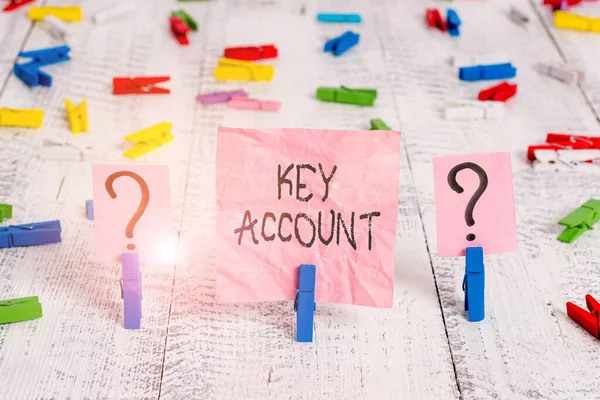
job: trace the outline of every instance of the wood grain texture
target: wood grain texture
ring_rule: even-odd
[[[453,2],[463,22],[460,39],[424,27],[424,4],[408,0],[238,0],[186,3],[157,0],[136,0],[135,14],[96,26],[88,19],[73,26],[72,61],[45,68],[54,78],[53,87],[29,89],[11,74],[17,51],[61,45],[38,24],[31,25],[24,10],[0,15],[0,107],[44,108],[47,116],[41,129],[0,128],[0,201],[15,205],[13,223],[61,219],[63,243],[0,251],[0,299],[39,295],[45,313],[40,320],[0,326],[0,398],[185,399],[600,399],[595,382],[600,371],[597,343],[565,315],[565,301],[584,305],[584,293],[600,294],[598,235],[590,230],[570,246],[555,241],[561,229],[556,222],[590,197],[598,197],[600,173],[534,172],[524,158],[527,145],[544,142],[546,132],[598,132],[597,35],[554,30],[546,23],[550,13],[528,0],[512,1],[532,18],[527,30],[513,24],[506,15],[509,5],[502,2]],[[327,304],[318,304],[313,344],[295,343],[295,316],[291,302],[227,305],[215,303],[215,166],[216,132],[219,125],[251,128],[284,127],[368,129],[368,119],[378,117],[403,133],[402,140],[394,308],[388,310]],[[85,218],[84,200],[91,198],[90,162],[126,163],[124,135],[162,121],[173,122],[174,141],[134,162],[170,165],[173,203],[173,227],[180,239],[178,260],[171,265],[142,265],[144,291],[142,330],[128,331],[122,328],[122,304],[119,291],[120,265],[92,260],[93,224]],[[518,253],[486,256],[486,320],[476,324],[467,322],[463,308],[463,258],[437,258],[431,157],[485,151],[511,151],[519,238]],[[478,91],[492,83],[461,83],[448,60],[457,53],[506,52],[518,69],[519,94],[507,104],[507,116],[501,121],[459,122],[441,119],[444,100],[475,98]],[[211,73],[225,46],[275,42],[280,50],[273,83],[215,83]],[[196,93],[244,87],[254,97],[283,101],[280,113],[266,113],[232,110],[220,105],[202,108],[193,100]],[[170,96],[112,96],[110,83],[113,76],[170,75]],[[317,86],[378,87],[376,107],[369,108],[318,102],[313,97]],[[587,74],[582,89],[536,74],[533,63],[563,58],[585,65]],[[201,31],[189,34],[190,46],[181,48],[170,35],[166,14],[183,6],[199,23]],[[78,162],[52,161],[39,157],[42,137],[84,148],[86,158]],[[79,135],[69,133],[63,98],[88,101],[90,132]],[[359,47],[338,58],[322,52],[322,43],[349,28],[362,34]],[[324,11],[359,12],[365,22],[351,26],[317,24],[314,14]],[[100,6],[95,0],[80,1],[86,16]],[[52,0],[51,5],[79,3],[72,0]],[[585,10],[600,10],[595,4]]]

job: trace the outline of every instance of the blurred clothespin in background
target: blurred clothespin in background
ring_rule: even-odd
[[[9,4],[3,9],[3,12],[7,12],[15,10],[23,6],[33,2],[37,0],[9,0]]]
[[[65,99],[66,107],[66,111],[68,120],[72,133],[88,132],[87,107],[85,99],[81,102],[79,106],[75,106],[69,99]]]
[[[30,19],[34,21],[38,21],[43,19],[48,15],[52,15],[61,20],[67,22],[77,22],[82,21],[83,18],[80,6],[76,6],[54,7],[49,6],[45,7],[33,7],[28,10],[28,15]]]
[[[0,126],[15,127],[38,128],[42,126],[44,117],[44,110],[38,109],[18,109],[0,108]]]
[[[33,296],[31,297],[19,298],[15,299],[3,300],[0,301],[0,324],[19,322],[41,318],[43,316],[41,305],[37,296]]]

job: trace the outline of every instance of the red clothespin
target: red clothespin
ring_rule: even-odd
[[[500,101],[505,102],[516,94],[517,90],[517,84],[510,84],[504,80],[504,82],[481,91],[479,93],[478,99],[481,101]]]
[[[582,0],[544,0],[543,4],[546,5],[551,5],[553,10],[554,11],[561,10],[565,10],[572,6],[576,5],[582,2]]]
[[[571,302],[566,302],[567,312],[568,316],[597,339],[600,339],[600,303],[593,298],[589,293],[585,296],[587,308],[588,308],[589,312],[583,309]]]
[[[170,17],[171,30],[177,41],[182,45],[188,45],[189,43],[187,36],[187,34],[191,29],[180,19],[176,17]]]
[[[29,3],[31,3],[35,1],[36,0],[9,0],[9,4],[3,9],[3,12],[6,12],[14,10],[19,8]]]
[[[226,58],[249,61],[264,59],[277,58],[278,54],[277,48],[273,45],[262,45],[264,46],[246,47],[237,47],[225,48],[224,53],[224,57]]]
[[[438,9],[426,9],[426,21],[429,27],[437,28],[442,31],[446,31],[447,27],[445,19],[441,15]]]
[[[165,82],[170,80],[170,77],[166,76],[162,76],[160,77],[136,77],[132,78],[126,77],[121,78],[117,77],[113,78],[113,94],[119,95],[124,94],[166,94],[171,93],[169,89],[154,86],[156,83]]]
[[[568,134],[548,133],[545,145],[539,145],[529,146],[527,154],[528,161],[533,161],[536,159],[534,154],[535,150],[571,150],[594,149],[600,149],[600,137],[593,137]]]

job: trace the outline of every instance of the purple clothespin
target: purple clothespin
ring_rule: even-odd
[[[216,92],[203,94],[199,94],[196,98],[201,104],[205,105],[209,104],[226,103],[229,101],[232,96],[248,97],[248,93],[241,89],[239,90],[230,91],[222,92]]]
[[[122,273],[123,277],[121,280],[121,296],[124,302],[124,325],[125,329],[140,329],[142,312],[141,305],[142,293],[141,278],[141,274],[139,262],[139,258],[137,253],[122,253]]]

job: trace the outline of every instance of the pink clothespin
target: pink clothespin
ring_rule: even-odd
[[[249,110],[272,111],[278,111],[281,105],[280,101],[274,101],[262,100],[250,98],[239,96],[232,96],[227,104],[229,108],[244,109]]]

